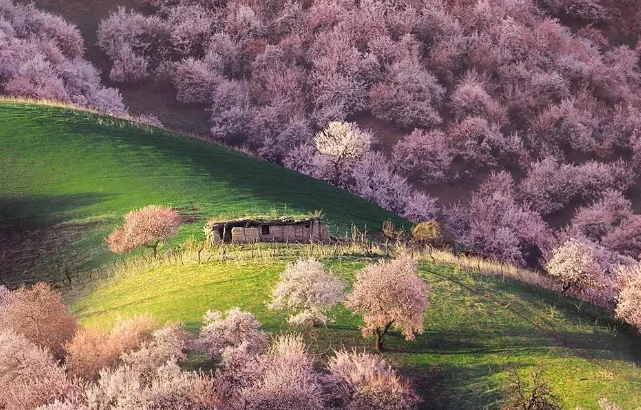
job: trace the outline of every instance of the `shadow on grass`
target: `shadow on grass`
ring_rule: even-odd
[[[98,253],[105,253],[106,247],[95,247],[95,242],[101,242],[89,237],[97,235],[102,236],[105,232],[105,220],[70,222],[77,213],[77,209],[97,203],[106,199],[107,195],[93,194],[76,194],[72,195],[9,197],[0,197],[0,282],[10,287],[42,280],[56,280],[66,271],[76,271],[91,264]]]
[[[460,409],[481,410],[490,409],[494,410],[501,407],[501,403],[506,397],[505,385],[504,381],[489,377],[493,373],[502,372],[508,368],[520,368],[523,364],[515,363],[507,363],[490,370],[487,365],[459,365],[449,364],[426,367],[408,366],[399,369],[401,374],[410,380],[424,401],[418,406],[420,410]]]
[[[0,228],[6,229],[12,227],[48,225],[69,221],[80,214],[78,210],[84,207],[90,206],[109,199],[111,195],[96,193],[75,193],[77,194],[55,195],[8,196],[0,196]]]

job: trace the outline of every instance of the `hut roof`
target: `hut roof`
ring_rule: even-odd
[[[320,217],[313,216],[301,217],[285,216],[276,218],[264,216],[258,216],[256,217],[249,217],[226,220],[210,220],[206,226],[213,228],[225,225],[230,226],[264,225],[262,224],[275,225],[286,225],[306,223],[316,221],[321,221]]]

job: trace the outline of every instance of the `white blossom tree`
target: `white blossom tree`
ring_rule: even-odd
[[[597,278],[600,271],[601,267],[588,246],[573,238],[571,238],[560,246],[553,250],[552,255],[546,266],[548,274],[552,277],[560,281],[562,286],[562,294],[566,294],[574,286],[578,291],[594,286],[598,286],[598,282]]]
[[[279,281],[272,293],[272,302],[268,305],[271,309],[292,311],[288,319],[289,325],[302,326],[312,326],[321,325],[326,326],[330,320],[327,316],[328,309],[342,301],[344,285],[341,281],[325,270],[322,263],[312,258],[307,260],[299,260],[293,264],[289,263],[284,272],[281,273]]]
[[[355,124],[344,122],[335,121],[329,123],[327,127],[314,136],[314,143],[318,151],[322,154],[329,156],[332,160],[333,173],[332,182],[335,185],[339,185],[345,172],[360,158],[367,152],[368,152],[373,141],[373,136],[368,132],[360,130]]]

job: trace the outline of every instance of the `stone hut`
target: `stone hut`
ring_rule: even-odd
[[[330,241],[329,226],[323,223],[320,217],[295,218],[291,217],[271,218],[256,217],[258,218],[246,218],[224,221],[209,221],[204,228],[205,235],[212,244],[222,242],[246,243],[257,242],[288,242],[295,243],[326,242]]]

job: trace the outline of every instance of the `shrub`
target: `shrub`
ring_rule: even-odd
[[[266,333],[260,330],[260,324],[251,313],[242,311],[238,308],[234,308],[224,313],[208,311],[204,314],[203,322],[198,339],[198,344],[204,348],[212,359],[219,359],[226,348],[236,348],[245,342],[247,351],[253,354],[260,353],[266,346],[268,342],[268,337]]]
[[[349,352],[342,350],[335,353],[329,362],[329,369],[331,373],[331,377],[335,379],[342,397],[342,401],[346,402],[345,409],[352,410],[366,410],[370,409],[393,410],[406,410],[415,409],[421,400],[408,383],[402,380],[383,358],[378,355],[363,353]]]
[[[520,377],[516,371],[512,369],[509,373],[510,374],[509,385],[510,399],[509,403],[504,406],[501,410],[561,410],[563,407],[558,397],[553,393],[548,384],[542,377],[542,371],[537,371],[531,374],[531,382],[528,383]]]
[[[558,280],[562,286],[562,293],[565,295],[572,286],[578,291],[599,285],[596,279],[601,269],[589,247],[574,239],[570,239],[557,248],[553,250],[552,256],[546,265],[548,275]]]
[[[362,329],[363,336],[375,335],[375,348],[379,351],[383,349],[384,338],[390,328],[400,329],[407,340],[414,339],[414,332],[423,333],[423,314],[428,305],[428,297],[430,289],[417,274],[417,262],[406,255],[398,259],[388,262],[381,262],[367,266],[356,274],[352,292],[347,298],[346,305],[355,313],[363,315],[364,325]]]
[[[441,234],[440,227],[437,221],[431,220],[433,221],[427,221],[421,222],[415,226],[412,230],[412,240],[416,243],[424,245],[427,244],[435,244],[439,242],[442,238]]]
[[[68,395],[76,394],[80,392],[79,386],[75,385],[67,379],[64,368],[59,367],[51,352],[37,346],[23,336],[16,333],[12,330],[0,330],[0,406],[7,409],[24,410],[32,410],[39,406],[51,403],[57,400],[62,400]]]
[[[637,276],[632,278],[627,285],[624,286],[619,295],[619,301],[615,311],[617,318],[621,319],[637,329],[641,334],[641,274],[639,274],[637,269]]]
[[[323,402],[321,380],[320,376],[314,370],[312,361],[300,336],[292,335],[284,335],[276,339],[269,352],[260,357],[256,366],[258,373],[250,384],[241,391],[241,402],[244,408],[254,410],[289,409],[299,409],[320,410],[324,409]]]
[[[177,233],[177,229],[180,223],[180,216],[173,208],[161,206],[150,205],[140,209],[132,211],[125,215],[125,222],[123,226],[114,230],[106,239],[107,244],[112,252],[121,254],[141,246],[153,249],[155,258],[157,255],[157,248],[159,243],[166,240]]]
[[[279,281],[272,293],[272,301],[269,305],[270,309],[287,310],[295,314],[289,316],[288,321],[290,325],[309,326],[321,325],[326,326],[330,319],[326,316],[328,309],[342,301],[344,284],[324,269],[322,263],[314,259],[298,260],[295,264],[289,263],[284,272],[281,273]]]
[[[76,329],[77,324],[75,316],[71,315],[68,311],[62,300],[60,293],[52,289],[48,284],[38,283],[29,289],[24,287],[12,292],[6,297],[0,312],[0,330],[11,330],[24,336],[36,345],[48,350],[57,354],[63,343],[72,337]]]
[[[107,332],[97,328],[84,328],[79,330],[71,341],[65,345],[67,366],[70,374],[87,380],[94,380],[101,369],[114,368],[121,363],[120,358],[122,354],[138,349],[144,343],[150,339],[152,330],[156,328],[156,324],[150,316],[137,316],[129,319],[119,319],[111,331]]]

